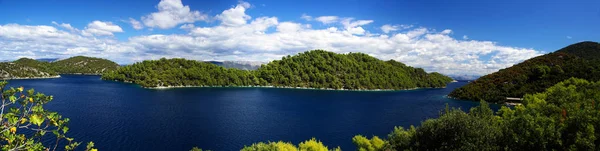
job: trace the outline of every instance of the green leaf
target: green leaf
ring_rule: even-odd
[[[12,103],[16,103],[14,102],[18,99],[14,96],[10,96],[9,99]]]
[[[40,116],[36,114],[34,114],[30,116],[30,121],[34,124],[39,126],[44,122],[44,118],[43,118]]]
[[[65,126],[65,127],[62,128],[63,133],[67,133],[69,129],[69,128]]]

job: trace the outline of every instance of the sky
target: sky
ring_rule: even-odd
[[[583,41],[600,41],[600,0],[510,0],[496,1],[462,0],[453,1],[439,0],[335,0],[331,1],[317,0],[289,1],[271,0],[224,1],[179,0],[0,0],[0,60],[15,60],[22,57],[38,58],[64,58],[80,55],[110,59],[120,64],[129,64],[149,59],[170,58],[184,58],[197,60],[240,61],[270,61],[309,50],[320,49],[339,53],[362,52],[384,60],[394,59],[411,66],[423,68],[429,72],[438,72],[449,75],[485,75],[513,65],[527,59],[554,51],[571,44]]]

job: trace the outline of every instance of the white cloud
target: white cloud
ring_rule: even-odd
[[[181,26],[180,25],[180,29],[186,29],[187,30],[192,29],[196,26],[193,24],[185,24]]]
[[[441,34],[443,34],[447,35],[452,33],[452,30],[448,29],[446,29],[442,31]]]
[[[72,32],[78,32],[79,30],[73,27],[69,24],[65,23],[58,24],[57,22],[53,21],[52,20],[52,24],[53,24],[57,26],[59,26]]]
[[[303,19],[307,21],[311,21],[313,19],[312,16],[310,16],[306,14],[302,14],[301,17]]]
[[[220,20],[221,20],[221,24],[227,26],[237,26],[246,24],[247,19],[248,20],[252,18],[250,16],[245,14],[245,10],[249,8],[250,8],[250,4],[246,2],[241,2],[236,6],[234,7],[224,11],[220,14],[215,17]]]
[[[20,57],[45,58],[52,57],[62,58],[77,55],[85,55],[106,58],[122,63],[130,63],[147,59],[169,58],[180,57],[199,60],[229,60],[268,61],[314,49],[322,49],[339,53],[356,52],[362,52],[384,60],[393,59],[412,66],[421,67],[428,71],[437,71],[445,74],[476,75],[487,74],[542,54],[541,52],[531,49],[503,46],[491,41],[466,40],[466,35],[461,39],[451,38],[452,30],[448,29],[439,32],[435,29],[423,27],[403,29],[402,25],[391,25],[387,34],[379,35],[371,34],[362,27],[369,24],[374,20],[355,20],[351,18],[338,19],[342,26],[331,26],[315,29],[306,24],[289,21],[281,21],[276,17],[258,17],[252,18],[245,13],[245,9],[251,6],[242,2],[233,8],[227,10],[216,16],[225,17],[220,25],[195,27],[190,24],[179,26],[190,33],[178,34],[154,34],[129,37],[127,41],[120,41],[110,37],[84,36],[76,32],[70,32],[69,26],[53,23],[63,29],[58,29],[53,26],[33,26],[13,24],[0,25],[0,60],[11,60]],[[109,35],[123,30],[110,23],[98,24],[93,22],[84,29],[87,33],[92,28],[103,32],[94,35]],[[243,7],[243,11],[235,10]]]
[[[386,24],[379,28],[383,31],[383,32],[387,34],[388,33],[394,31],[408,29],[413,27],[413,25],[394,25]]]
[[[323,23],[323,24],[327,24],[334,23],[338,21],[338,17],[336,16],[321,16],[314,19],[316,20]]]
[[[468,40],[469,39],[467,35],[463,35],[463,37],[461,37],[465,40]]]
[[[162,29],[166,29],[171,28],[183,23],[193,23],[199,21],[208,20],[208,16],[198,11],[191,11],[189,6],[182,4],[181,0],[161,0],[157,6],[158,12],[155,12],[141,18],[145,26],[155,28],[153,27],[157,27]]]
[[[134,29],[139,30],[144,28],[142,23],[136,20],[137,19],[129,18],[129,22],[132,26]]]
[[[35,26],[12,24],[8,24],[4,25],[0,25],[0,59],[5,60],[13,60],[21,57],[40,58],[63,58],[78,55],[82,55],[106,58],[121,62],[127,62],[136,50],[127,44],[108,38],[82,36],[78,33],[71,32],[60,30],[54,27],[41,25]]]
[[[123,32],[122,28],[120,26],[116,25],[111,22],[107,22],[97,21],[97,20],[88,24],[86,28],[83,31],[82,29],[82,34],[88,36],[94,35],[103,36],[111,36],[115,35],[113,33],[119,32]]]
[[[345,28],[347,32],[347,33],[357,35],[363,35],[365,34],[365,30],[360,26],[363,26],[369,24],[373,22],[373,20],[360,20],[354,21],[354,18],[344,18],[346,19],[342,19],[341,23]]]

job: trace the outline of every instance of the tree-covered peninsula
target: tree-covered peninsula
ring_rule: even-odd
[[[370,90],[377,89],[396,90],[418,88],[443,87],[453,79],[438,73],[427,73],[423,69],[410,67],[396,61],[383,61],[365,54],[359,53],[340,54],[319,50],[312,50],[292,56],[287,56],[262,66],[256,70],[242,70],[230,68],[224,68],[210,63],[181,59],[164,59],[139,62],[102,75],[102,79],[136,83],[144,87],[196,86],[263,86],[286,87],[295,87],[329,89]]]
[[[116,69],[120,66],[114,62],[105,59],[81,56],[77,56],[66,59],[53,62],[48,62],[40,61],[28,58],[21,58],[12,62],[4,62],[0,63],[0,79],[15,79],[38,78],[49,78],[58,77],[58,74],[89,74],[98,75],[108,71],[111,71]]]
[[[448,95],[455,98],[475,101],[484,100],[490,102],[501,102],[505,101],[507,97],[521,98],[526,94],[531,94],[541,92],[561,81],[574,77],[592,81],[596,81],[600,80],[600,44],[596,42],[581,42],[563,48],[555,52],[533,58],[513,66],[482,77],[452,92]]]

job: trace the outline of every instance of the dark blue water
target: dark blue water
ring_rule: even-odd
[[[54,95],[55,100],[45,108],[58,112],[71,119],[69,135],[80,141],[94,141],[99,150],[188,150],[195,146],[205,149],[218,150],[238,150],[255,142],[283,140],[297,143],[314,137],[331,147],[339,146],[346,150],[355,150],[351,138],[357,134],[369,136],[375,135],[385,137],[396,126],[409,127],[429,118],[437,117],[446,104],[452,107],[470,108],[479,104],[474,102],[450,100],[443,97],[466,82],[450,83],[446,89],[429,89],[389,92],[332,91],[264,88],[191,88],[160,90],[144,89],[132,84],[100,80],[100,76],[83,76],[63,75],[63,78],[31,80],[10,80],[10,86],[23,86],[27,89],[31,88],[49,95]]]

